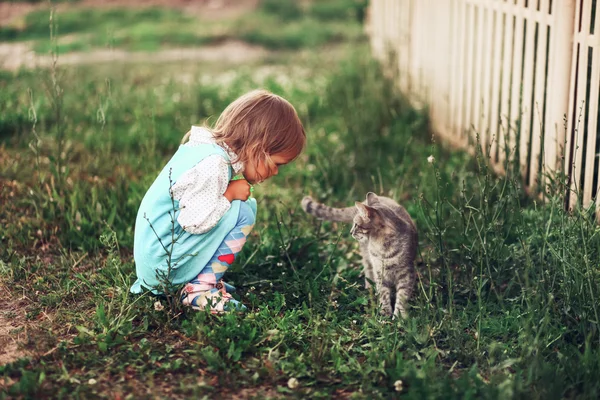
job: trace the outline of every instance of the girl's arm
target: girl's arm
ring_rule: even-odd
[[[174,199],[179,201],[179,209],[177,215],[177,221],[185,231],[194,234],[202,234],[211,230],[231,207],[231,202],[224,196],[229,184],[229,167],[221,155],[213,155],[206,158],[189,170],[182,174],[172,188],[172,194]]]

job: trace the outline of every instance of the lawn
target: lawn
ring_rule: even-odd
[[[353,0],[340,0],[309,3],[307,7],[299,7],[295,2],[270,0],[254,11],[229,18],[215,18],[211,15],[185,13],[185,9],[153,7],[110,8],[102,7],[73,7],[57,11],[57,19],[52,23],[54,39],[49,36],[49,11],[47,7],[30,13],[0,28],[0,40],[11,42],[32,41],[35,52],[45,54],[52,50],[61,53],[72,51],[87,51],[100,48],[123,49],[133,51],[154,51],[162,48],[181,47],[191,47],[234,39],[239,39],[273,49],[293,49],[359,39],[363,32],[358,20],[361,8],[355,5],[360,3]]]
[[[266,47],[269,57],[244,63],[163,63],[157,64],[109,63],[90,66],[62,66],[40,69],[0,71],[0,283],[0,321],[10,321],[10,330],[0,325],[0,345],[17,341],[20,358],[0,366],[0,398],[404,398],[421,399],[598,398],[600,394],[599,269],[600,233],[593,211],[580,209],[564,212],[564,178],[550,175],[545,193],[532,199],[526,195],[514,167],[506,164],[507,176],[495,176],[481,152],[468,153],[448,149],[431,134],[425,112],[412,109],[370,55],[355,8],[353,1],[327,0],[296,7],[295,2],[269,0],[240,19],[213,21],[191,41],[195,46],[225,37]],[[219,114],[231,100],[257,86],[282,95],[295,105],[308,133],[308,148],[300,158],[253,192],[259,204],[258,224],[239,258],[225,277],[249,312],[217,316],[181,308],[172,297],[132,296],[128,290],[134,280],[133,225],[140,200],[189,127]],[[370,191],[391,196],[403,204],[416,222],[419,230],[418,281],[407,320],[390,320],[379,315],[374,301],[364,289],[359,252],[346,224],[320,222],[302,213],[299,201],[307,194],[330,204],[348,206]],[[75,24],[52,41],[48,39],[48,11],[39,10],[24,18],[41,24],[2,28],[0,36],[5,41],[27,41],[37,48],[63,52],[103,46],[109,19],[120,29],[140,30],[140,36],[123,33],[131,42],[111,42],[124,50],[157,49],[187,45],[168,32],[186,30],[186,15],[175,9],[150,8],[133,11],[95,10],[85,24]],[[82,46],[58,48],[63,33]],[[55,16],[68,22],[81,8]],[[156,24],[155,37],[143,32]]]

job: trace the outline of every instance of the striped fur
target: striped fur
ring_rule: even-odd
[[[390,315],[406,317],[407,302],[411,297],[416,280],[416,274],[414,263],[416,256],[418,241],[417,229],[411,217],[403,207],[390,198],[368,193],[364,202],[356,202],[354,207],[342,208],[335,208],[319,203],[306,196],[301,203],[304,211],[320,219],[342,222],[353,222],[351,234],[359,243],[360,251],[363,259],[365,278],[365,286],[369,289],[374,282],[378,294],[381,311],[384,315]]]

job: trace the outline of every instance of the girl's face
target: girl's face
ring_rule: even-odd
[[[266,166],[264,160],[260,160],[257,166],[250,162],[246,164],[243,174],[245,178],[249,183],[254,184],[259,183],[273,176],[278,174],[278,168],[290,162],[295,157],[282,153],[276,153],[278,154],[271,155],[270,158],[274,165],[274,168],[270,169]]]

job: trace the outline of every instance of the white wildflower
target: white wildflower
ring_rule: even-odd
[[[403,390],[403,384],[402,380],[397,380],[396,382],[395,380],[394,386],[396,391],[399,392]]]
[[[160,311],[164,310],[164,307],[160,301],[156,301],[154,304],[154,308],[156,311]]]
[[[271,329],[266,332],[268,336],[267,339],[269,341],[271,341],[278,337],[279,333],[279,330],[275,329]]]
[[[287,385],[291,390],[296,389],[299,385],[299,381],[295,378],[290,378],[287,383]]]
[[[97,382],[94,378],[90,378],[88,381],[88,384],[91,385],[95,385]]]
[[[427,159],[428,163],[433,164],[435,161],[435,157],[432,155],[430,155]]]

